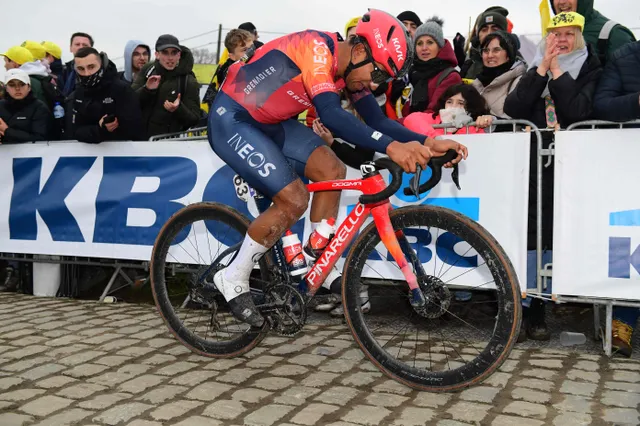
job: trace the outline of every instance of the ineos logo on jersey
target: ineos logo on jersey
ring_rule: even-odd
[[[384,45],[380,31],[377,27],[374,31],[375,38],[377,45],[378,48],[383,48],[384,46]]]
[[[327,74],[326,70],[327,58],[330,52],[328,46],[323,41],[313,40],[314,45],[313,50],[314,75],[325,75]]]
[[[237,132],[233,137],[228,140],[227,142],[243,160],[245,160],[250,167],[254,169],[259,169],[258,172],[261,177],[268,177],[272,170],[276,170],[276,166],[274,164],[267,162],[264,154],[257,152],[253,146],[241,138]]]
[[[308,99],[308,98],[300,96],[296,94],[292,91],[290,89],[287,93],[292,99],[305,106],[306,107],[311,107],[311,105],[312,105]]]
[[[393,38],[392,41],[394,45],[397,56],[398,63],[404,61],[404,56],[400,42],[398,38]]]

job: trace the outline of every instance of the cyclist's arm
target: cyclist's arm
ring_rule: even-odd
[[[370,127],[351,114],[347,112],[342,108],[339,95],[334,92],[324,92],[315,96],[312,101],[323,124],[336,136],[349,142],[361,147],[373,149],[378,152],[386,154],[387,147],[395,140],[390,137]]]
[[[403,142],[417,141],[424,142],[429,138],[425,135],[411,131],[396,121],[388,118],[383,114],[371,91],[363,90],[363,91],[351,94],[351,100],[358,114],[363,118],[365,122],[376,130],[391,137],[396,141]]]

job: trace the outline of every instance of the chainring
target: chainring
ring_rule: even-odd
[[[283,336],[293,336],[300,332],[306,323],[307,315],[307,310],[305,300],[301,293],[294,286],[287,284],[276,284],[268,288],[266,292],[266,302],[276,306],[265,315],[271,326],[272,330]]]

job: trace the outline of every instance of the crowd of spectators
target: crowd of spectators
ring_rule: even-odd
[[[415,52],[412,68],[404,78],[371,88],[383,113],[414,130],[433,137],[443,133],[434,124],[472,122],[472,127],[450,129],[455,133],[483,133],[497,119],[519,119],[531,121],[539,128],[557,130],[587,119],[601,119],[620,122],[640,119],[640,44],[629,29],[608,19],[594,9],[593,0],[550,0],[549,8],[554,12],[533,60],[527,63],[520,52],[521,45],[506,7],[494,6],[480,12],[467,38],[459,33],[451,42],[444,37],[444,20],[434,15],[423,20],[415,11],[404,11],[396,16],[412,35]],[[69,39],[73,61],[61,64],[61,47],[50,41],[39,43],[28,40],[5,51],[5,92],[0,103],[0,142],[4,144],[53,139],[75,139],[93,144],[109,140],[140,140],[161,134],[183,131],[207,120],[201,107],[200,86],[193,72],[194,60],[192,52],[173,35],[161,35],[156,41],[152,58],[151,46],[137,40],[129,41],[124,50],[124,70],[119,73],[107,54],[94,48],[94,39],[88,34],[78,32]],[[247,21],[228,33],[224,41],[225,51],[203,101],[210,105],[224,79],[229,66],[262,45],[256,27]],[[316,116],[312,107],[307,114],[307,124],[349,165],[355,167],[373,156],[373,152],[352,147],[332,135]],[[537,154],[532,150],[530,190],[528,287],[535,284],[535,269],[536,184]],[[525,302],[525,325],[522,338],[545,340],[549,338],[543,302]],[[545,169],[543,209],[544,259],[550,261],[552,254],[553,166]],[[621,353],[630,354],[630,337],[639,315],[637,310],[616,310],[614,326],[614,345]],[[345,40],[353,37],[358,21],[356,17],[347,21],[343,34]],[[543,144],[546,149],[553,141],[553,132],[546,132]],[[347,96],[343,96],[343,108],[356,114]]]

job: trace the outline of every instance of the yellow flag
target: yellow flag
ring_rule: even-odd
[[[551,18],[551,14],[549,0],[541,0],[539,7],[541,22],[541,32],[543,37],[546,35],[549,22]]]

